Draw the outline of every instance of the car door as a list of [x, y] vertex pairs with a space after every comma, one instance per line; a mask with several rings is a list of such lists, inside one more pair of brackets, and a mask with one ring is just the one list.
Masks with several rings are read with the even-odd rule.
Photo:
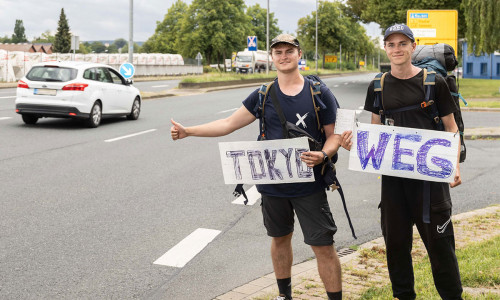
[[115, 90], [112, 78], [107, 68], [105, 67], [97, 67], [96, 70], [97, 80], [101, 83], [102, 93], [102, 114], [114, 114], [119, 112], [117, 108], [117, 103], [119, 98], [120, 98], [118, 94]]
[[114, 87], [115, 92], [116, 90], [116, 95], [118, 98], [116, 101], [116, 107], [120, 112], [127, 113], [131, 111], [132, 104], [135, 97], [129, 90], [129, 86], [124, 83], [126, 83], [122, 76], [115, 70], [111, 68], [108, 68], [108, 71], [113, 81]]

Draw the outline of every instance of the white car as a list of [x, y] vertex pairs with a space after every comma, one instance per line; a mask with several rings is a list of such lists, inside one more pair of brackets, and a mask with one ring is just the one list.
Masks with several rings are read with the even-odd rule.
[[18, 83], [17, 90], [17, 96], [15, 101], [17, 113], [22, 115], [22, 119], [27, 124], [35, 124], [39, 118], [48, 117], [84, 119], [87, 125], [94, 128], [99, 125], [103, 116], [125, 116], [132, 121], [138, 119], [141, 107], [141, 98], [139, 90], [132, 85], [132, 81], [124, 79], [119, 72], [107, 65], [93, 63], [69, 61], [65, 62], [49, 62], [36, 64], [30, 70]]

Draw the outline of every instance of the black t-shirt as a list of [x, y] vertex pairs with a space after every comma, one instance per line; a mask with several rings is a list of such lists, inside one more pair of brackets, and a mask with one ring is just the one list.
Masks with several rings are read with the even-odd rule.
[[[413, 77], [408, 79], [399, 79], [393, 76], [389, 72], [384, 79], [382, 96], [383, 110], [391, 110], [418, 104], [425, 100], [425, 92], [423, 82], [423, 70]], [[399, 112], [392, 114], [395, 126], [435, 130], [433, 122], [429, 116], [424, 110], [418, 108], [416, 109]], [[435, 86], [435, 105], [437, 105], [440, 117], [445, 116], [456, 111], [457, 107], [450, 93], [447, 85], [443, 77], [436, 73]], [[364, 109], [379, 115], [379, 110], [373, 107], [375, 94], [374, 93], [374, 83], [372, 80], [367, 92]]]
[[[385, 110], [389, 110], [418, 104], [425, 100], [425, 94], [423, 82], [423, 70], [413, 77], [408, 79], [399, 79], [391, 75], [390, 72], [384, 77], [383, 96], [383, 106]], [[424, 129], [435, 130], [433, 121], [421, 108], [394, 113], [392, 116], [395, 126]], [[445, 116], [457, 110], [456, 106], [443, 77], [437, 74], [435, 81], [435, 105], [437, 105], [440, 117]], [[431, 205], [445, 201], [451, 206], [451, 202], [448, 183], [438, 182], [431, 182]], [[379, 111], [373, 107], [374, 101], [374, 82], [372, 81], [367, 92], [364, 109], [379, 115]], [[382, 191], [392, 188], [391, 183], [387, 181], [382, 181]], [[409, 179], [404, 181], [407, 184], [413, 184], [420, 185], [422, 181], [418, 180]]]
[[[285, 118], [307, 132], [318, 141], [321, 136], [317, 123], [316, 113], [315, 113], [310, 90], [310, 83], [308, 79], [304, 77], [304, 87], [297, 95], [291, 96], [286, 95], [281, 91], [277, 79], [274, 83], [274, 87]], [[321, 175], [321, 164], [313, 168], [315, 178], [315, 182], [276, 184], [257, 184], [257, 190], [261, 193], [269, 196], [282, 197], [297, 197], [306, 196], [324, 190], [326, 187]], [[271, 93], [269, 92], [265, 103], [264, 114], [266, 130], [266, 140], [283, 139], [283, 134], [282, 127], [278, 116], [271, 99]], [[321, 88], [321, 103], [315, 103], [321, 108], [319, 112], [320, 124], [325, 125], [334, 124], [336, 119], [337, 105], [337, 100], [331, 91], [326, 86]], [[244, 100], [243, 104], [256, 118], [260, 118], [259, 101], [259, 89], [257, 89]]]

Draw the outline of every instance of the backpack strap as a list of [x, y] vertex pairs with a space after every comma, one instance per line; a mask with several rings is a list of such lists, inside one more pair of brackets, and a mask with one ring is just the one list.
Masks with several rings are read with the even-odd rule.
[[260, 113], [261, 126], [260, 131], [260, 137], [261, 139], [265, 139], [265, 130], [264, 113], [265, 101], [267, 100], [269, 91], [271, 87], [274, 83], [274, 81], [270, 82], [262, 85], [261, 86], [258, 93], [259, 95], [259, 105], [258, 110]]
[[381, 119], [381, 121], [384, 125], [385, 121], [385, 115], [383, 107], [383, 93], [382, 95], [384, 81], [385, 77], [387, 74], [387, 72], [383, 73], [378, 73], [374, 79], [374, 100], [373, 107], [379, 110], [379, 114]]
[[313, 80], [310, 80], [310, 90], [314, 109], [316, 116], [318, 129], [323, 135], [324, 130], [320, 123], [319, 114], [318, 114], [321, 108], [320, 107], [316, 105], [316, 100], [315, 102], [316, 97], [321, 98], [321, 83], [317, 81]]

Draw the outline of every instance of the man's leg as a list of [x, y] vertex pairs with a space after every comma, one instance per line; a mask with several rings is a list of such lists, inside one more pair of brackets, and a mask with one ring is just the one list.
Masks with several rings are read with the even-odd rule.
[[271, 255], [275, 274], [277, 279], [283, 279], [291, 277], [291, 269], [293, 261], [293, 254], [291, 241], [292, 239], [293, 232], [283, 237], [272, 237], [271, 248]]
[[410, 300], [415, 299], [416, 295], [414, 289], [414, 278], [411, 253], [412, 247], [412, 231], [413, 223], [412, 218], [405, 194], [406, 179], [388, 176], [382, 176], [382, 199], [380, 204], [381, 216], [381, 227], [386, 247], [387, 264], [390, 278], [392, 284], [393, 296], [401, 300]]
[[341, 267], [340, 262], [335, 249], [333, 245], [331, 246], [311, 246], [315, 254], [317, 261], [319, 274], [325, 286], [326, 292], [338, 292], [342, 290], [341, 275]]
[[284, 299], [292, 299], [291, 282], [291, 269], [293, 261], [293, 255], [291, 241], [293, 233], [294, 221], [294, 214], [292, 206], [288, 198], [273, 197], [262, 195], [262, 209], [264, 224], [267, 230], [268, 235], [272, 237], [271, 246], [271, 256], [279, 290], [281, 296], [287, 297]]
[[333, 237], [337, 230], [327, 199], [326, 193], [323, 191], [318, 193], [304, 197], [300, 199], [294, 199], [292, 203], [301, 226], [305, 243], [311, 246], [316, 256], [318, 265], [318, 271], [323, 282], [329, 298], [334, 300], [341, 299], [342, 295], [341, 272], [340, 263], [336, 252], [333, 245], [334, 243]]

